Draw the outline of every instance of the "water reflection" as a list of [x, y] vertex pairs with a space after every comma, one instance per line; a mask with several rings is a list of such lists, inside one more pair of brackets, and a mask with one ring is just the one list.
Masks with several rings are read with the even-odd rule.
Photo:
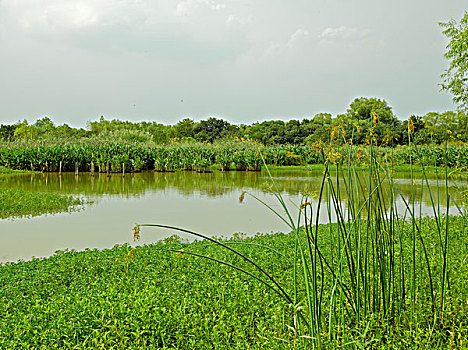
[[[40, 192], [53, 192], [82, 196], [96, 203], [79, 212], [26, 219], [0, 220], [0, 261], [8, 261], [52, 254], [57, 249], [75, 249], [112, 247], [115, 243], [131, 243], [132, 237], [131, 229], [135, 223], [159, 223], [188, 228], [211, 235], [230, 235], [236, 232], [246, 233], [288, 231], [288, 227], [260, 204], [248, 196], [242, 205], [237, 199], [242, 191], [246, 190], [260, 197], [277, 211], [283, 211], [270, 191], [272, 184], [266, 172], [231, 172], [206, 173], [184, 172], [167, 173], [145, 172], [123, 176], [116, 174], [111, 175], [82, 173], [77, 176], [73, 174], [17, 174], [0, 176], [0, 186]], [[323, 171], [276, 171], [271, 174], [290, 209], [295, 211], [304, 194], [317, 198], [323, 175]], [[412, 184], [409, 174], [398, 173], [395, 182], [402, 195], [411, 203], [411, 193], [415, 193], [416, 209], [424, 215], [431, 215], [431, 193], [417, 180]], [[330, 178], [345, 213], [351, 208], [362, 208], [364, 204], [364, 194], [355, 193], [347, 201], [348, 195], [344, 184], [351, 180], [345, 176], [336, 181], [336, 173], [332, 173]], [[383, 208], [389, 208], [392, 200], [403, 216], [405, 206], [398, 192], [392, 198], [390, 183], [386, 181], [380, 199]], [[452, 178], [449, 182], [449, 194], [461, 204], [467, 183], [461, 178]], [[445, 180], [431, 177], [429, 183], [433, 197], [439, 197], [442, 204], [446, 202]], [[142, 232], [142, 243], [149, 243], [174, 233], [147, 229]], [[364, 192], [369, 190], [369, 177], [364, 173], [354, 178]], [[323, 209], [320, 214], [320, 223], [336, 220]], [[455, 213], [455, 208], [451, 207], [451, 213]], [[438, 189], [437, 180], [442, 186]]]
[[[244, 190], [252, 190], [264, 192], [270, 192], [273, 188], [271, 179], [266, 172], [243, 172], [232, 171], [228, 172], [199, 173], [195, 172], [175, 172], [169, 173], [147, 172], [128, 174], [124, 177], [118, 174], [97, 174], [93, 177], [88, 173], [83, 173], [77, 176], [71, 173], [59, 175], [55, 173], [1, 175], [0, 180], [0, 186], [38, 192], [54, 192], [66, 194], [75, 194], [97, 197], [104, 195], [118, 195], [125, 198], [138, 198], [145, 193], [157, 191], [173, 190], [185, 197], [191, 197], [196, 193], [210, 197], [218, 197], [240, 192]], [[433, 176], [427, 180], [420, 177], [411, 181], [411, 173], [397, 173], [393, 182], [404, 197], [409, 199], [414, 191], [417, 202], [421, 201], [427, 205], [431, 205], [431, 195], [446, 198], [447, 193], [443, 175], [438, 179]], [[272, 176], [279, 190], [284, 194], [295, 196], [303, 194], [313, 194], [319, 191], [323, 176], [323, 171], [298, 171], [273, 171]], [[453, 176], [448, 182], [448, 189], [452, 198], [461, 201], [467, 187], [466, 178]], [[346, 172], [340, 174], [338, 181], [335, 172], [331, 172], [330, 178], [333, 183], [342, 182], [341, 186], [337, 186], [342, 198], [348, 197], [344, 184], [349, 178]], [[368, 174], [364, 172], [356, 177], [352, 176], [352, 180], [360, 182], [363, 189], [367, 187]], [[390, 181], [384, 180], [384, 189], [390, 190]], [[385, 173], [380, 173], [381, 179], [385, 178]], [[427, 190], [427, 184], [432, 191]]]

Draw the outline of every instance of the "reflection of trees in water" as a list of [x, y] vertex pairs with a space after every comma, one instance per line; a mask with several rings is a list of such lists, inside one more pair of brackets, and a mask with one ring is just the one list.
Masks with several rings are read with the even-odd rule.
[[[94, 177], [87, 173], [77, 175], [66, 173], [59, 175], [54, 173], [34, 174], [21, 174], [5, 175], [0, 177], [0, 186], [39, 192], [57, 192], [67, 194], [102, 195], [121, 195], [127, 197], [139, 197], [147, 192], [154, 191], [174, 190], [186, 197], [190, 197], [196, 194], [213, 197], [239, 193], [243, 190], [269, 192], [274, 188], [266, 172], [245, 172], [230, 171], [207, 173], [185, 172], [164, 173], [150, 172], [128, 174], [124, 177], [117, 174], [109, 175], [96, 173]], [[275, 182], [281, 192], [288, 195], [306, 195], [310, 197], [318, 197], [323, 175], [323, 171], [276, 171], [272, 173]], [[355, 207], [362, 207], [368, 194], [369, 180], [367, 172], [358, 173], [353, 180], [363, 192], [352, 194], [349, 202], [346, 186], [349, 181], [347, 172], [340, 173], [337, 180], [336, 173], [331, 173], [330, 179], [339, 197]], [[409, 174], [396, 173], [396, 185], [406, 199], [412, 202], [411, 195], [413, 191]], [[420, 178], [413, 182], [414, 186], [415, 201], [431, 205], [431, 198], [427, 186]], [[468, 188], [468, 183], [462, 179], [455, 179], [449, 182], [449, 192], [451, 196], [461, 202], [463, 190]], [[432, 176], [429, 184], [434, 198], [441, 197], [441, 203], [445, 203], [447, 192], [445, 186], [445, 180], [441, 179], [437, 189], [437, 182]], [[378, 198], [373, 198], [380, 201], [384, 207], [388, 208], [391, 197], [391, 188], [389, 180], [385, 180]], [[395, 197], [401, 197], [395, 189]]]

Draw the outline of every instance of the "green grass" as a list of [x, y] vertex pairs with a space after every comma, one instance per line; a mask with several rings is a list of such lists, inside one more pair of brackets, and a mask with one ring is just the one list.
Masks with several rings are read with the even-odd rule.
[[[322, 164], [313, 164], [309, 165], [280, 166], [268, 166], [268, 169], [273, 172], [274, 171], [290, 170], [305, 171], [318, 171], [325, 170], [326, 166]], [[412, 169], [410, 165], [393, 165], [391, 168], [392, 171], [398, 173], [408, 173], [412, 170], [414, 173], [422, 173], [422, 169], [419, 167], [412, 167]], [[426, 173], [433, 175], [437, 172], [442, 175], [444, 175], [446, 168], [441, 166], [438, 167], [434, 166], [425, 166], [424, 169]], [[461, 169], [452, 169], [451, 167], [449, 171], [451, 175], [459, 174], [464, 175], [467, 173]], [[353, 165], [353, 168], [360, 170], [369, 170], [369, 166], [364, 164], [360, 166]], [[329, 168], [330, 171], [336, 171], [338, 167], [335, 165], [330, 165]], [[339, 169], [348, 169], [348, 166], [340, 166]], [[262, 166], [262, 171], [266, 170], [266, 166]]]
[[[207, 242], [182, 243], [173, 238], [168, 240], [134, 249], [124, 245], [101, 251], [96, 250], [61, 252], [49, 258], [0, 265], [0, 348], [11, 349], [115, 348], [138, 349], [144, 348], [213, 349], [283, 349], [302, 348], [300, 335], [308, 334], [303, 325], [298, 325], [295, 341], [293, 308], [269, 288], [243, 273], [215, 262], [185, 254], [189, 252], [203, 254], [238, 266], [256, 272], [238, 256]], [[322, 330], [322, 347], [332, 349], [345, 344], [344, 348], [359, 348], [367, 343], [374, 348], [466, 348], [468, 344], [468, 228], [461, 217], [451, 217], [451, 243], [448, 248], [450, 259], [449, 282], [443, 314], [435, 324], [427, 291], [429, 284], [426, 274], [417, 274], [419, 304], [413, 317], [412, 304], [408, 301], [399, 306], [401, 310], [397, 317], [384, 322], [376, 315], [368, 315], [358, 322], [345, 313], [336, 315], [343, 319], [331, 338]], [[295, 234], [277, 234], [242, 239], [245, 244], [230, 245], [258, 263], [274, 277], [281, 279], [281, 284], [289, 293], [294, 290], [294, 259], [296, 240]], [[437, 226], [434, 219], [422, 219], [421, 223], [426, 241], [437, 240]], [[325, 240], [323, 247], [330, 246], [329, 234], [339, 234], [338, 224], [319, 225], [319, 235]], [[405, 247], [411, 248], [412, 224], [401, 222], [402, 236]], [[325, 273], [323, 299], [329, 299], [332, 293], [333, 279]], [[430, 260], [435, 277], [441, 273], [438, 262]], [[299, 289], [298, 299], [305, 301], [306, 291]], [[180, 250], [185, 253], [166, 252], [160, 249]], [[141, 235], [151, 235], [151, 229], [142, 230]], [[223, 242], [239, 242], [239, 238]], [[328, 310], [323, 310], [323, 314], [328, 317]], [[427, 249], [437, 249], [430, 244]], [[415, 263], [424, 265], [424, 260]], [[325, 256], [331, 252], [324, 250]]]
[[16, 189], [2, 188], [0, 186], [0, 219], [4, 219], [13, 217], [36, 216], [48, 213], [54, 213], [63, 212], [68, 210], [72, 210], [77, 206], [84, 204], [83, 200], [70, 196], [66, 196], [50, 193], [38, 193], [25, 191]]
[[8, 168], [1, 166], [0, 167], [0, 174], [10, 174], [27, 173], [34, 173], [33, 171], [27, 170], [17, 170]]

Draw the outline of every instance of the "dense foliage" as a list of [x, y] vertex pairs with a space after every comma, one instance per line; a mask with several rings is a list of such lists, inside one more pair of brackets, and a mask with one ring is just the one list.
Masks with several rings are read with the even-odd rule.
[[[248, 268], [240, 258], [203, 241], [190, 244], [181, 243], [176, 239], [168, 239], [157, 244], [139, 247], [117, 246], [109, 250], [59, 253], [50, 258], [0, 265], [0, 348], [42, 349], [65, 348], [173, 348], [188, 349], [201, 348], [236, 349], [290, 349], [294, 347], [294, 311], [265, 286], [244, 274], [213, 262], [179, 253], [162, 252], [160, 248], [169, 248], [200, 253]], [[443, 317], [434, 326], [430, 303], [426, 296], [429, 281], [424, 274], [418, 275], [420, 305], [416, 308], [417, 319], [412, 316], [411, 304], [397, 306], [403, 311], [397, 322], [390, 321], [383, 323], [369, 315], [364, 322], [365, 333], [357, 332], [354, 319], [343, 313], [343, 328], [330, 339], [324, 334], [324, 346], [332, 348], [348, 343], [348, 347], [357, 348], [366, 344], [375, 348], [463, 348], [467, 346], [468, 324], [468, 283], [466, 261], [468, 257], [466, 227], [461, 218], [451, 218], [450, 271], [450, 288], [447, 294]], [[293, 288], [291, 256], [294, 252], [295, 242], [294, 235], [275, 234], [246, 239], [243, 242], [273, 247], [276, 251], [254, 245], [232, 245], [237, 249], [261, 264], [289, 290]], [[430, 241], [437, 239], [437, 230], [433, 220], [425, 219], [420, 223], [424, 229], [424, 238]], [[405, 246], [411, 249], [412, 225], [405, 225], [401, 233]], [[320, 229], [324, 238], [329, 237], [329, 229], [339, 235], [337, 225], [321, 225]], [[332, 288], [325, 288], [323, 298], [331, 297]], [[405, 259], [411, 260], [410, 255], [405, 255]], [[441, 273], [435, 268], [434, 274]], [[141, 234], [151, 234], [149, 230]]]
[[[165, 145], [149, 144], [133, 142], [107, 142], [99, 143], [91, 142], [72, 144], [31, 145], [5, 144], [0, 150], [0, 166], [16, 169], [43, 171], [84, 171], [115, 172], [149, 170], [165, 171], [186, 170], [207, 171], [211, 169], [259, 170], [263, 164], [278, 166], [324, 164], [327, 160], [334, 164], [340, 164], [351, 159], [357, 165], [367, 165], [370, 146], [351, 146], [333, 143], [328, 145], [320, 142], [305, 146], [289, 145], [263, 146], [257, 143], [242, 141], [210, 144], [202, 143], [173, 143]], [[373, 148], [373, 152], [383, 161], [393, 165], [402, 165], [421, 162], [424, 166], [444, 166], [465, 170], [468, 166], [468, 146], [463, 144], [453, 144], [437, 146], [420, 146], [416, 147], [400, 146], [393, 148], [383, 147]]]
[[443, 80], [442, 89], [450, 92], [453, 96], [453, 101], [458, 105], [459, 109], [468, 112], [468, 11], [465, 11], [464, 15], [458, 24], [453, 19], [447, 23], [440, 23], [440, 27], [444, 28], [443, 33], [449, 40], [447, 47], [447, 51], [444, 56], [449, 60], [449, 67], [442, 75]]
[[183, 119], [174, 125], [165, 125], [155, 122], [134, 122], [114, 120], [107, 120], [102, 117], [97, 121], [88, 122], [86, 129], [76, 129], [65, 124], [56, 127], [48, 117], [37, 120], [34, 124], [29, 124], [26, 120], [12, 125], [0, 125], [0, 141], [13, 142], [81, 142], [92, 140], [96, 142], [114, 141], [165, 144], [177, 141], [194, 141], [212, 143], [218, 140], [247, 139], [266, 145], [305, 145], [320, 142], [328, 143], [333, 129], [340, 128], [345, 131], [345, 142], [351, 142], [356, 145], [366, 144], [366, 131], [374, 125], [375, 114], [379, 121], [374, 131], [377, 136], [375, 142], [379, 145], [394, 146], [408, 144], [407, 129], [409, 119], [415, 127], [414, 142], [420, 144], [441, 143], [452, 140], [468, 142], [468, 115], [464, 112], [431, 112], [421, 116], [414, 115], [405, 121], [398, 119], [386, 101], [381, 99], [361, 97], [354, 100], [345, 113], [333, 117], [330, 113], [320, 113], [310, 118], [289, 121], [275, 120], [254, 123], [250, 125], [236, 125], [224, 120], [213, 117], [198, 122], [188, 118]]

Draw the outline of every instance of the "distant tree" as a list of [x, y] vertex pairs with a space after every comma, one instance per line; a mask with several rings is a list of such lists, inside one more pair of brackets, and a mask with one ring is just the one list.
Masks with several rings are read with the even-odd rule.
[[0, 140], [7, 141], [13, 141], [14, 139], [14, 135], [17, 125], [7, 125], [1, 124], [0, 127]]
[[392, 109], [385, 100], [374, 98], [370, 98], [360, 97], [362, 98], [357, 98], [352, 102], [347, 110], [346, 114], [351, 117], [357, 120], [364, 120], [370, 122], [372, 122], [373, 117], [372, 113], [375, 112], [379, 117], [379, 122], [390, 126], [394, 126], [398, 125], [399, 121], [398, 120], [392, 111]]
[[164, 143], [175, 137], [176, 137], [174, 130], [174, 127], [154, 122], [153, 122], [149, 128], [149, 132], [153, 135], [153, 141], [157, 143]]
[[46, 116], [41, 119], [38, 119], [34, 124], [34, 125], [37, 129], [38, 133], [38, 137], [41, 138], [56, 137], [54, 124], [50, 118]]
[[457, 138], [459, 138], [459, 140], [464, 142], [468, 142], [468, 113], [467, 113], [463, 111], [459, 111], [457, 117]]
[[286, 143], [291, 144], [303, 144], [307, 136], [307, 129], [303, 126], [299, 120], [289, 120], [285, 125], [285, 139]]
[[41, 119], [39, 119], [36, 121], [34, 125], [39, 128], [45, 130], [54, 128], [54, 124], [50, 118], [46, 116]]
[[449, 67], [441, 76], [443, 79], [441, 86], [443, 90], [447, 91], [453, 95], [453, 100], [461, 111], [468, 112], [468, 11], [465, 11], [463, 18], [458, 23], [452, 19], [452, 20], [446, 23], [441, 22], [439, 25], [444, 28], [443, 33], [449, 40], [446, 53], [443, 56], [448, 59], [450, 63]]
[[332, 119], [332, 115], [328, 113], [317, 113], [312, 120], [303, 123], [304, 126], [306, 126], [308, 133], [308, 135], [304, 141], [308, 144], [311, 144], [318, 141], [327, 142], [329, 141], [330, 137], [331, 126], [333, 121]]
[[282, 144], [288, 143], [285, 137], [286, 131], [285, 122], [280, 120], [271, 120], [269, 121], [264, 121], [260, 123], [254, 123], [246, 128], [245, 134], [245, 138], [257, 141], [265, 145]]
[[[415, 115], [413, 115], [407, 120], [412, 122], [414, 130], [414, 138], [411, 140], [417, 144], [426, 144], [430, 143], [431, 138], [432, 134], [429, 131], [425, 126], [425, 123], [423, 117]], [[408, 144], [408, 136], [407, 129], [408, 123], [403, 123], [403, 128], [406, 128], [406, 130], [402, 130], [403, 140], [405, 144]]]
[[[353, 137], [353, 141], [356, 143], [363, 143], [365, 139], [365, 135], [369, 128], [373, 127], [378, 136], [378, 143], [380, 144], [389, 131], [396, 129], [400, 123], [398, 119], [394, 114], [391, 108], [385, 100], [374, 98], [368, 98], [363, 97], [354, 99], [347, 110], [345, 115], [340, 118], [343, 123], [346, 131], [346, 138]], [[374, 118], [374, 112], [378, 117], [378, 122]]]
[[14, 134], [14, 138], [18, 140], [37, 140], [39, 137], [39, 129], [34, 125], [29, 125], [29, 124], [26, 119], [22, 122], [17, 124]]
[[209, 119], [201, 121], [197, 124], [194, 127], [195, 138], [200, 141], [212, 142], [217, 139], [225, 137], [229, 134], [232, 129], [232, 125], [228, 122], [224, 120], [213, 117], [209, 118]]
[[194, 137], [194, 130], [195, 124], [193, 120], [189, 118], [185, 118], [174, 125], [174, 131], [175, 137], [179, 138], [183, 138]]
[[105, 130], [109, 130], [110, 128], [110, 122], [106, 120], [105, 120], [104, 116], [101, 116], [99, 120], [94, 122], [90, 121], [87, 122], [87, 127], [92, 134], [98, 134], [103, 131]]

